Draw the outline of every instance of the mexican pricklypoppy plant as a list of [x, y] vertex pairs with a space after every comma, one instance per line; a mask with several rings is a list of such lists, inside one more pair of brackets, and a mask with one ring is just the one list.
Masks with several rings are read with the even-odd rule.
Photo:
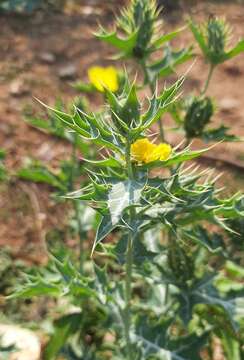
[[[211, 359], [213, 341], [218, 337], [227, 360], [240, 360], [243, 352], [240, 342], [243, 326], [240, 309], [243, 298], [243, 289], [240, 285], [240, 258], [233, 256], [233, 244], [238, 242], [244, 215], [244, 197], [239, 193], [227, 199], [216, 186], [217, 177], [208, 169], [201, 170], [191, 162], [209, 149], [191, 151], [190, 146], [173, 146], [166, 142], [161, 120], [166, 112], [170, 112], [181, 128], [185, 130], [187, 141], [195, 137], [207, 137], [205, 127], [210, 123], [214, 108], [211, 98], [205, 95], [214, 67], [227, 56], [235, 55], [241, 51], [242, 42], [229, 52], [226, 48], [228, 36], [223, 23], [216, 19], [210, 21], [204, 31], [191, 22], [190, 26], [202, 49], [209, 49], [204, 54], [211, 66], [211, 71], [200, 95], [191, 97], [187, 103], [178, 98], [185, 78], [181, 78], [168, 87], [156, 85], [159, 78], [173, 73], [176, 66], [193, 57], [191, 47], [174, 52], [168, 44], [180, 31], [162, 35], [158, 26], [159, 12], [154, 1], [132, 0], [128, 8], [117, 18], [115, 31], [109, 32], [103, 29], [96, 36], [115, 47], [119, 58], [133, 58], [143, 71], [145, 85], [151, 88], [151, 97], [139, 101], [138, 90], [142, 86], [136, 82], [131, 84], [125, 73], [122, 87], [113, 68], [92, 67], [89, 71], [90, 82], [103, 96], [106, 106], [94, 113], [75, 104], [72, 112], [48, 108], [54, 118], [80, 142], [97, 150], [95, 159], [88, 151], [84, 160], [89, 181], [79, 190], [68, 192], [65, 196], [79, 204], [84, 203], [96, 212], [99, 218], [90, 251], [92, 259], [79, 268], [67, 250], [54, 255], [48, 268], [30, 275], [26, 284], [20, 287], [13, 296], [29, 297], [44, 294], [56, 297], [68, 297], [72, 310], [58, 321], [45, 353], [45, 359], [55, 359], [58, 354], [74, 359], [154, 360], [158, 359], [187, 360]], [[151, 55], [163, 46], [163, 58], [156, 61]], [[231, 272], [235, 278], [230, 285], [227, 274]], [[213, 139], [216, 134], [215, 130], [207, 133]], [[160, 124], [160, 135], [155, 129], [156, 123]]]

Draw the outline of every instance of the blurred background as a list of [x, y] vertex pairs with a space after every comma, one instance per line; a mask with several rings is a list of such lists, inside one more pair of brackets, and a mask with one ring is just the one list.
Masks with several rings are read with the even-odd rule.
[[[101, 23], [105, 28], [112, 27], [114, 16], [126, 4], [125, 0], [0, 0], [0, 174], [0, 277], [7, 280], [0, 283], [0, 292], [5, 293], [6, 288], [11, 287], [11, 281], [18, 269], [18, 261], [24, 261], [28, 264], [38, 264], [46, 262], [45, 241], [54, 242], [59, 238], [73, 247], [77, 242], [70, 221], [69, 205], [50, 196], [52, 189], [49, 185], [36, 182], [28, 182], [17, 176], [19, 169], [26, 166], [32, 161], [36, 161], [55, 171], [59, 166], [60, 161], [68, 159], [71, 153], [71, 146], [62, 140], [31, 127], [24, 119], [27, 114], [43, 111], [35, 99], [36, 98], [51, 106], [59, 99], [66, 103], [81, 94], [71, 85], [78, 80], [87, 81], [87, 69], [92, 65], [97, 64], [101, 65], [111, 63], [112, 48], [95, 39], [93, 34]], [[244, 56], [239, 56], [234, 59], [218, 67], [209, 88], [209, 92], [217, 101], [216, 123], [223, 123], [231, 128], [231, 133], [244, 137]], [[244, 1], [157, 0], [163, 8], [162, 13], [166, 33], [185, 24], [185, 20], [190, 16], [200, 22], [212, 16], [224, 16], [233, 28], [232, 38], [234, 43], [244, 35]], [[224, 172], [223, 185], [228, 184], [229, 191], [244, 190], [244, 149], [242, 143], [226, 143], [220, 145], [203, 160], [204, 166], [210, 166]], [[207, 66], [201, 58], [199, 49], [195, 48], [196, 52], [199, 56], [188, 74], [184, 92], [201, 88], [207, 73]], [[26, 303], [22, 310], [22, 317], [38, 320], [43, 316], [41, 306], [29, 308]], [[183, 47], [193, 43], [192, 34], [187, 29], [173, 42], [175, 46]], [[101, 103], [100, 95], [90, 94], [87, 96], [94, 106]], [[174, 80], [187, 70], [188, 65], [177, 69]], [[11, 303], [11, 310], [3, 305], [4, 311], [14, 313], [15, 303]], [[176, 141], [172, 136], [169, 141]]]

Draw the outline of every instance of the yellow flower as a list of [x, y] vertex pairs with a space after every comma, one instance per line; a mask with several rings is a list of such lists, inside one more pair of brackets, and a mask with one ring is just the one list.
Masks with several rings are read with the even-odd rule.
[[155, 149], [150, 153], [148, 154], [147, 161], [148, 162], [156, 161], [157, 160], [164, 161], [168, 159], [172, 151], [172, 150], [170, 145], [165, 143], [160, 143], [162, 144], [157, 145]]
[[158, 145], [151, 143], [148, 139], [144, 138], [145, 139], [140, 139], [131, 145], [131, 154], [133, 159], [138, 162], [145, 163], [149, 163], [157, 160], [164, 161], [168, 159], [172, 151], [171, 146], [167, 144], [163, 143], [162, 143]]
[[131, 145], [131, 154], [133, 159], [138, 162], [145, 162], [146, 164], [147, 160], [148, 154], [153, 151], [153, 150], [156, 145], [152, 144], [149, 140], [145, 138], [146, 139], [140, 139], [135, 142]]
[[118, 75], [116, 70], [113, 66], [107, 67], [94, 66], [88, 69], [88, 76], [91, 83], [98, 90], [102, 92], [106, 91], [105, 90], [104, 88], [108, 88], [109, 90], [113, 92], [117, 91], [119, 86], [118, 81]]

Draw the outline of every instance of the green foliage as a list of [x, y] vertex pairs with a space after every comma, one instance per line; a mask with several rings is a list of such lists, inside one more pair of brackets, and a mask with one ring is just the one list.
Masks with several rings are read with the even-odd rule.
[[80, 313], [72, 313], [74, 314], [69, 314], [64, 316], [56, 321], [54, 325], [55, 327], [55, 331], [46, 348], [44, 356], [45, 360], [49, 360], [54, 359], [59, 352], [63, 345], [72, 334], [76, 333], [79, 327], [82, 318]]
[[184, 126], [186, 133], [187, 137], [190, 138], [201, 136], [206, 125], [209, 124], [211, 117], [213, 114], [213, 105], [211, 99], [208, 97], [202, 98], [198, 98], [194, 97], [191, 101], [187, 110], [184, 121]]
[[88, 285], [90, 280], [81, 275], [76, 265], [70, 260], [69, 254], [65, 254], [63, 250], [62, 253], [58, 254], [52, 256], [52, 260], [47, 267], [39, 270], [34, 268], [26, 275], [26, 280], [25, 285], [16, 288], [16, 292], [8, 297], [11, 298], [17, 297], [24, 298], [29, 298], [41, 295], [45, 295], [57, 297], [62, 296], [76, 296], [80, 298], [85, 297], [85, 298], [96, 295]]
[[34, 166], [30, 166], [25, 168], [20, 169], [17, 174], [18, 177], [24, 180], [49, 184], [50, 185], [60, 190], [67, 191], [66, 181], [62, 180], [66, 180], [65, 175], [64, 173], [59, 174], [57, 175], [48, 170], [46, 167], [37, 164], [35, 165], [34, 163]]
[[139, 106], [138, 101], [135, 95], [135, 89], [133, 85], [129, 85], [128, 80], [123, 90], [122, 94], [117, 96], [107, 89], [107, 97], [110, 107], [109, 111], [111, 118], [100, 114], [87, 114], [76, 107], [72, 115], [50, 107], [47, 108], [61, 120], [66, 127], [71, 129], [81, 136], [85, 140], [91, 140], [97, 145], [101, 145], [118, 154], [124, 154], [126, 145], [126, 138], [129, 137], [131, 142], [136, 141], [152, 124], [156, 122], [159, 118], [167, 109], [176, 96], [184, 80], [185, 79], [181, 78], [168, 88], [158, 95], [156, 93], [149, 101], [148, 110], [139, 116]]
[[0, 273], [1, 279], [0, 288], [0, 292], [2, 296], [6, 296], [13, 291], [13, 289], [16, 283], [16, 279], [20, 280], [20, 274], [25, 268], [22, 262], [20, 261], [14, 261], [14, 259], [11, 255], [9, 250], [7, 249], [1, 249], [0, 254]]
[[[161, 35], [162, 23], [160, 19], [160, 14], [154, 1], [152, 2], [133, 0], [117, 19], [115, 31], [111, 33], [103, 29], [96, 34], [99, 39], [110, 44], [120, 51], [118, 57], [128, 58], [132, 57], [143, 72], [144, 76], [144, 84], [149, 86], [153, 94], [156, 88], [156, 84], [159, 78], [168, 76], [175, 72], [177, 66], [189, 61], [193, 57], [192, 46], [187, 47], [179, 50], [173, 50], [169, 42], [179, 35], [184, 29], [179, 29], [168, 34]], [[210, 65], [210, 71], [204, 87], [199, 96], [193, 96], [185, 111], [185, 115], [177, 122], [177, 126], [184, 129], [188, 139], [196, 137], [201, 137], [205, 142], [214, 141], [238, 141], [237, 137], [228, 133], [228, 128], [223, 125], [215, 129], [205, 129], [210, 122], [213, 112], [212, 100], [208, 97], [204, 97], [214, 70], [216, 66], [236, 56], [244, 51], [244, 41], [242, 40], [232, 49], [227, 49], [230, 35], [230, 29], [224, 20], [213, 17], [202, 27], [195, 23], [193, 20], [189, 21], [189, 26], [193, 34], [203, 53], [204, 57]], [[181, 112], [180, 106], [176, 102], [172, 113], [173, 119], [181, 117], [179, 113]], [[156, 60], [150, 56], [159, 49], [164, 54]], [[164, 134], [162, 124], [160, 128], [161, 139], [164, 140]], [[122, 39], [121, 32], [124, 36]]]
[[211, 125], [214, 115], [215, 109], [215, 105], [212, 99], [207, 96], [203, 95], [197, 96], [190, 96], [176, 103], [173, 103], [169, 110], [173, 118], [176, 123], [177, 129], [184, 129], [185, 135], [188, 140], [195, 138], [201, 138], [204, 142], [229, 141], [241, 141], [238, 137], [229, 133], [230, 128], [222, 125], [216, 128], [212, 128]]
[[[138, 359], [165, 359], [186, 360], [190, 359], [195, 360], [201, 360], [199, 353], [202, 346], [206, 340], [206, 335], [198, 336], [193, 334], [186, 336], [181, 337], [181, 339], [173, 340], [169, 338], [168, 333], [170, 322], [165, 320], [154, 324], [148, 324], [148, 322], [145, 318], [141, 318], [138, 322], [136, 329], [136, 333], [133, 338], [134, 339], [139, 350], [139, 355]], [[152, 357], [153, 354], [156, 357]]]
[[153, 82], [155, 82], [158, 77], [165, 77], [171, 75], [175, 70], [176, 66], [180, 65], [191, 59], [192, 59], [192, 48], [190, 47], [185, 49], [177, 50], [176, 51], [172, 50], [169, 44], [164, 47], [164, 50], [162, 59], [156, 61], [147, 66], [147, 71], [149, 79]]
[[[74, 135], [64, 127], [62, 123], [56, 115], [52, 112], [47, 112], [47, 116], [36, 116], [31, 108], [26, 107], [24, 111], [24, 118], [27, 123], [36, 128], [44, 132], [65, 140], [76, 146], [85, 156], [88, 151], [88, 148], [80, 138]], [[74, 106], [78, 106], [81, 111], [85, 110], [88, 105], [86, 101], [82, 98], [78, 97], [74, 99], [74, 103], [65, 105], [61, 99], [57, 99], [55, 103], [55, 108], [61, 112], [66, 109], [73, 110]]]
[[[145, 83], [154, 83], [160, 77], [170, 75], [175, 71], [175, 67], [191, 59], [193, 55], [191, 46], [185, 49], [173, 51], [168, 43], [182, 32], [183, 29], [179, 29], [170, 33], [161, 35], [162, 22], [159, 18], [159, 11], [157, 8], [156, 1], [132, 0], [127, 9], [121, 11], [121, 15], [117, 18], [116, 27], [117, 32], [109, 32], [102, 28], [96, 35], [101, 40], [113, 45], [119, 52], [115, 58], [128, 58], [132, 57], [142, 68], [144, 73]], [[163, 53], [162, 59], [156, 61], [149, 58], [153, 53], [161, 49], [164, 44], [165, 46]], [[123, 39], [119, 34], [124, 34]]]
[[155, 1], [148, 2], [144, 0], [140, 1], [136, 0], [133, 0], [127, 10], [122, 11], [120, 19], [118, 17], [117, 25], [127, 34], [136, 33], [136, 42], [134, 47], [132, 51], [133, 55], [138, 58], [143, 58], [149, 49], [146, 49], [151, 42], [155, 31], [155, 21], [158, 16], [156, 5]]
[[[224, 260], [226, 254], [221, 236], [217, 234], [209, 234], [205, 228], [206, 224], [221, 227], [223, 232], [233, 232], [225, 218], [231, 221], [243, 217], [242, 203], [244, 198], [239, 194], [225, 199], [219, 196], [219, 192], [215, 187], [215, 180], [205, 176], [207, 171], [199, 172], [197, 168], [189, 170], [183, 166], [185, 162], [201, 155], [204, 150], [190, 152], [189, 147], [180, 151], [174, 150], [167, 160], [141, 164], [132, 159], [131, 152], [131, 144], [147, 135], [148, 129], [160, 116], [174, 99], [182, 83], [182, 78], [176, 84], [150, 99], [148, 109], [143, 111], [135, 86], [126, 81], [122, 94], [115, 95], [107, 90], [106, 95], [108, 107], [103, 115], [88, 114], [76, 107], [72, 115], [56, 109], [49, 109], [67, 129], [71, 128], [84, 139], [93, 143], [106, 145], [109, 153], [107, 158], [88, 162], [90, 181], [85, 187], [67, 194], [67, 198], [77, 201], [83, 201], [99, 213], [101, 220], [97, 229], [92, 251], [93, 257], [98, 249], [110, 258], [117, 259], [118, 266], [126, 272], [125, 288], [120, 284], [121, 274], [112, 271], [115, 265], [108, 259], [110, 269], [95, 266], [94, 273], [90, 272], [88, 276], [83, 275], [67, 254], [54, 258], [49, 268], [28, 275], [27, 282], [12, 295], [26, 298], [43, 294], [54, 297], [66, 296], [80, 306], [91, 299], [96, 303], [95, 307], [103, 306], [108, 316], [102, 326], [102, 333], [106, 332], [105, 327], [109, 325], [114, 334], [116, 346], [111, 351], [114, 356], [143, 359], [160, 358], [167, 356], [178, 359], [189, 359], [190, 353], [196, 359], [200, 359], [200, 349], [205, 346], [213, 330], [211, 321], [206, 318], [207, 326], [201, 328], [200, 337], [197, 328], [190, 329], [190, 325], [197, 313], [199, 307], [205, 306], [206, 310], [219, 312], [226, 319], [233, 334], [239, 330], [234, 315], [237, 310], [236, 303], [241, 296], [240, 292], [222, 295], [214, 283], [216, 272], [214, 268], [207, 268], [207, 258], [217, 256]], [[47, 359], [52, 359], [57, 353], [68, 350], [63, 345], [69, 343], [79, 332], [82, 313], [70, 314], [58, 320], [46, 351]], [[153, 308], [151, 308], [149, 320], [143, 320], [150, 309], [145, 305], [140, 318], [135, 309], [141, 307], [141, 302], [147, 302], [153, 292], [154, 287], [160, 285], [169, 287], [168, 301], [172, 304], [167, 316], [169, 321], [155, 322]], [[152, 250], [144, 239], [144, 234], [155, 229], [165, 229], [169, 239]], [[164, 177], [154, 176], [151, 168], [171, 168], [170, 174]], [[104, 241], [110, 233], [116, 232], [120, 239], [118, 243], [103, 245]], [[169, 330], [178, 324], [184, 331], [184, 337], [174, 336]], [[102, 345], [93, 347], [90, 356], [96, 356]], [[136, 286], [141, 287], [141, 295], [136, 295]], [[126, 347], [120, 334], [126, 333]], [[159, 307], [164, 308], [161, 298]], [[163, 310], [157, 314], [164, 316]], [[165, 265], [161, 262], [166, 257]]]
[[190, 21], [189, 25], [192, 32], [197, 42], [203, 53], [205, 58], [214, 66], [215, 66], [238, 55], [244, 51], [244, 40], [240, 40], [236, 46], [230, 49], [227, 49], [228, 44], [230, 36], [230, 30], [228, 26], [224, 20], [215, 17], [210, 19], [203, 27], [199, 29], [199, 26], [192, 21]]
[[[211, 67], [203, 91], [188, 100], [178, 101], [184, 80], [184, 76], [164, 89], [156, 85], [159, 78], [173, 74], [176, 65], [182, 64], [193, 56], [191, 47], [175, 51], [168, 43], [183, 30], [177, 30], [169, 34], [160, 34], [159, 15], [155, 2], [132, 0], [128, 8], [123, 10], [116, 23], [116, 30], [112, 32], [101, 30], [97, 37], [115, 47], [119, 57], [133, 58], [143, 72], [145, 85], [150, 87], [151, 95], [146, 104], [138, 93], [141, 88], [125, 74], [123, 84], [115, 94], [104, 87], [104, 99], [106, 106], [101, 111], [91, 112], [88, 105], [76, 102], [73, 107], [57, 104], [53, 107], [45, 106], [49, 115], [48, 122], [29, 116], [29, 123], [67, 141], [73, 145], [72, 159], [56, 172], [39, 165], [19, 170], [18, 176], [32, 181], [45, 182], [57, 189], [63, 197], [73, 201], [80, 238], [80, 260], [64, 247], [60, 253], [53, 253], [49, 263], [45, 268], [31, 270], [26, 278], [26, 282], [18, 287], [11, 297], [30, 298], [41, 295], [57, 298], [65, 297], [72, 308], [55, 321], [50, 339], [45, 351], [45, 359], [50, 360], [60, 355], [68, 359], [104, 359], [150, 360], [155, 359], [202, 360], [202, 349], [210, 353], [212, 336], [218, 336], [228, 359], [241, 358], [240, 338], [243, 325], [241, 314], [243, 299], [243, 290], [240, 286], [241, 272], [238, 251], [242, 249], [242, 229], [244, 218], [243, 204], [244, 196], [239, 193], [226, 198], [216, 186], [216, 177], [212, 178], [210, 170], [202, 170], [186, 163], [200, 156], [209, 149], [191, 150], [190, 146], [176, 147], [166, 156], [163, 151], [165, 144], [155, 145], [146, 139], [150, 136], [157, 142], [154, 126], [166, 112], [170, 113], [175, 121], [178, 129], [184, 129], [187, 140], [198, 136], [206, 141], [219, 140], [236, 140], [223, 125], [215, 129], [209, 128], [214, 110], [212, 99], [206, 93], [213, 71], [217, 65], [242, 51], [242, 41], [230, 51], [226, 50], [228, 33], [225, 23], [217, 19], [210, 19], [204, 30], [191, 21], [190, 27]], [[90, 249], [93, 259], [84, 258], [84, 242], [91, 228], [85, 218], [85, 211], [88, 207], [97, 213], [99, 219]], [[144, 155], [159, 149], [162, 153], [146, 162]], [[83, 162], [81, 167], [76, 158], [77, 149], [83, 152]], [[164, 56], [155, 61], [154, 56], [159, 49]], [[76, 190], [81, 175], [85, 178], [81, 182], [81, 190]], [[160, 129], [161, 140], [165, 138], [162, 123]], [[139, 158], [133, 153], [138, 144]]]

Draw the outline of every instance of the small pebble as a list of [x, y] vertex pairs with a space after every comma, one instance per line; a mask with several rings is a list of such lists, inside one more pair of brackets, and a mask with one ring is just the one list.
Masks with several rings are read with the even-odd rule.
[[67, 64], [59, 69], [58, 74], [61, 79], [71, 79], [75, 78], [77, 73], [77, 69], [75, 65], [73, 64]]
[[10, 89], [9, 91], [11, 95], [17, 97], [25, 95], [29, 93], [30, 91], [25, 82], [23, 81], [25, 80], [17, 79], [10, 84]]
[[44, 52], [39, 55], [39, 59], [44, 63], [49, 64], [53, 64], [55, 62], [56, 58], [54, 54], [49, 52]]
[[239, 106], [239, 101], [233, 98], [225, 97], [227, 98], [223, 98], [219, 103], [219, 107], [222, 108], [220, 109], [226, 111], [235, 109], [236, 108]]
[[41, 352], [41, 345], [39, 340], [35, 333], [27, 329], [22, 328], [16, 325], [12, 325], [0, 324], [0, 329], [1, 345], [7, 347], [13, 345], [15, 346], [16, 350], [14, 349], [9, 355], [8, 360], [39, 360]]

